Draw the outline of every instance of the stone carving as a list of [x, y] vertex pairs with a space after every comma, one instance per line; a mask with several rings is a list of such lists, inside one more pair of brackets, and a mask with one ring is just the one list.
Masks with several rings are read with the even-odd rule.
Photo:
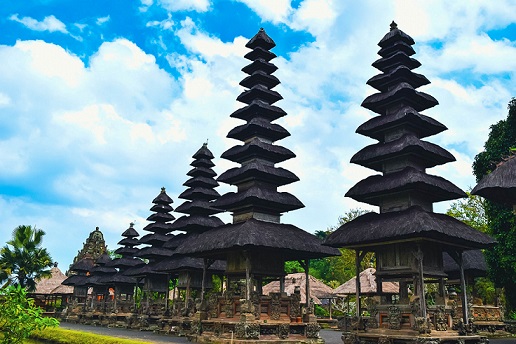
[[271, 300], [270, 319], [273, 320], [279, 320], [280, 318], [281, 309], [281, 305], [280, 301], [281, 295], [280, 293], [270, 293]]
[[199, 335], [202, 333], [202, 329], [201, 322], [199, 319], [194, 319], [191, 324], [190, 333], [195, 335]]
[[378, 328], [378, 320], [377, 322], [378, 308], [377, 310], [378, 301], [375, 299], [371, 297], [367, 297], [365, 300], [366, 307], [370, 314], [370, 318], [368, 319], [367, 326], [369, 328]]
[[222, 333], [222, 323], [218, 322], [217, 321], [214, 325], [213, 331], [216, 336], [220, 336]]
[[439, 340], [438, 340], [434, 338], [430, 338], [418, 337], [415, 341], [416, 344], [439, 344]]
[[319, 324], [317, 323], [308, 323], [306, 326], [306, 337], [309, 338], [319, 338], [319, 332], [321, 328]]
[[447, 316], [445, 312], [445, 307], [441, 305], [442, 306], [437, 306], [435, 315], [436, 329], [438, 331], [446, 331], [448, 328], [448, 321]]
[[290, 325], [288, 324], [279, 324], [278, 329], [278, 337], [281, 339], [285, 339], [289, 336], [290, 330]]
[[210, 295], [207, 301], [207, 312], [209, 317], [212, 318], [217, 318], [218, 316], [218, 296], [217, 294], [214, 294]]
[[384, 336], [380, 336], [378, 339], [378, 344], [392, 344], [393, 340], [389, 338]]
[[251, 302], [253, 306], [253, 312], [252, 312], [257, 320], [259, 320], [260, 316], [260, 297], [259, 293], [255, 292], [252, 292], [251, 297]]
[[239, 322], [239, 323], [235, 325], [235, 334], [238, 339], [259, 339], [260, 331], [260, 327], [258, 323], [253, 323]]
[[295, 293], [290, 296], [291, 304], [291, 317], [297, 317], [301, 316], [301, 304], [300, 306], [301, 295], [297, 293]]
[[399, 307], [395, 306], [390, 306], [388, 309], [388, 319], [389, 329], [392, 329], [397, 330], [401, 329], [401, 311]]
[[430, 329], [428, 325], [427, 319], [423, 317], [415, 317], [415, 321], [414, 325], [415, 329], [416, 330], [421, 334], [429, 333], [430, 331]]
[[344, 344], [357, 344], [359, 341], [357, 336], [355, 333], [347, 332], [341, 336], [341, 338]]

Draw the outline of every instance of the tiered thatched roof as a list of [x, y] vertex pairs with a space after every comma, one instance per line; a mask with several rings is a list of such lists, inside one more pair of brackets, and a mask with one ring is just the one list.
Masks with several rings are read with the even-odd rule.
[[[289, 295], [294, 294], [296, 287], [300, 287], [298, 289], [301, 296], [301, 303], [306, 303], [306, 273], [293, 273], [285, 276], [285, 292]], [[326, 298], [331, 298], [333, 295], [333, 289], [309, 274], [309, 280], [310, 296], [313, 300], [315, 304], [321, 305], [322, 303], [321, 299]], [[272, 292], [280, 292], [280, 281], [273, 281], [263, 286], [262, 291], [265, 296]]]
[[425, 169], [456, 160], [451, 154], [439, 146], [422, 140], [422, 138], [436, 134], [447, 129], [444, 125], [431, 118], [418, 113], [439, 104], [431, 95], [415, 90], [421, 86], [429, 83], [427, 78], [411, 71], [420, 66], [420, 62], [410, 57], [416, 53], [411, 46], [415, 43], [413, 39], [398, 28], [393, 21], [390, 31], [379, 42], [380, 49], [378, 54], [382, 57], [372, 64], [383, 73], [370, 78], [368, 84], [380, 91], [369, 96], [363, 101], [362, 106], [380, 115], [359, 126], [357, 132], [380, 141], [363, 149], [352, 158], [351, 162], [379, 171], [382, 175], [375, 175], [360, 181], [346, 193], [348, 197], [380, 207], [380, 214], [369, 213], [343, 225], [326, 239], [326, 244], [336, 247], [356, 247], [373, 244], [379, 245], [383, 242], [424, 240], [437, 241], [450, 247], [479, 248], [495, 244], [491, 238], [446, 215], [434, 214], [432, 210], [434, 202], [449, 200], [467, 196], [464, 192], [444, 178], [427, 174]]
[[33, 294], [72, 294], [74, 288], [66, 286], [60, 284], [67, 279], [67, 278], [57, 266], [57, 262], [50, 270], [51, 275], [49, 278], [45, 278], [38, 280], [36, 284], [36, 288]]
[[[484, 256], [481, 250], [471, 250], [463, 252], [463, 267], [466, 277], [482, 277], [487, 275], [488, 266]], [[443, 259], [444, 271], [448, 274], [448, 278], [456, 280], [460, 278], [460, 272], [458, 264], [456, 263], [450, 255], [445, 252], [443, 254]]]
[[269, 50], [276, 45], [262, 28], [246, 45], [251, 51], [244, 57], [253, 62], [241, 70], [249, 75], [240, 84], [247, 89], [236, 99], [248, 105], [232, 113], [231, 117], [245, 120], [246, 124], [240, 125], [229, 132], [228, 136], [244, 143], [233, 147], [222, 154], [223, 158], [239, 163], [240, 167], [233, 168], [220, 175], [218, 181], [238, 186], [238, 191], [226, 193], [214, 202], [214, 206], [233, 213], [233, 224], [222, 226], [191, 238], [178, 247], [177, 252], [183, 254], [224, 259], [232, 252], [252, 251], [261, 252], [269, 257], [276, 257], [280, 259], [299, 259], [316, 258], [331, 255], [339, 255], [338, 251], [322, 247], [318, 238], [294, 226], [281, 224], [279, 220], [283, 212], [299, 209], [304, 206], [293, 194], [277, 191], [279, 187], [299, 180], [293, 173], [274, 165], [294, 157], [294, 153], [288, 149], [274, 143], [290, 135], [286, 129], [271, 122], [287, 114], [282, 109], [272, 104], [283, 98], [273, 89], [280, 81], [271, 74], [278, 68], [270, 61], [277, 56]]

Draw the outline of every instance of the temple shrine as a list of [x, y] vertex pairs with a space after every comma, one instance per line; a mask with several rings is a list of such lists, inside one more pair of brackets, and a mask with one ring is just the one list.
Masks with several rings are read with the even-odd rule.
[[[411, 71], [421, 64], [411, 57], [415, 52], [412, 47], [415, 42], [392, 22], [390, 31], [379, 42], [381, 58], [372, 64], [383, 73], [371, 78], [367, 83], [379, 91], [363, 100], [362, 106], [378, 114], [357, 128], [357, 133], [373, 138], [379, 142], [366, 147], [352, 157], [351, 162], [381, 172], [359, 182], [346, 193], [347, 197], [379, 207], [381, 212], [365, 214], [343, 225], [327, 238], [325, 244], [335, 247], [344, 247], [356, 250], [357, 271], [360, 271], [361, 260], [367, 252], [374, 252], [376, 257], [376, 277], [379, 289], [384, 281], [395, 281], [399, 283], [399, 299], [394, 301], [390, 298], [382, 297], [380, 301], [367, 300], [367, 316], [363, 316], [361, 302], [357, 303], [353, 331], [345, 332], [343, 337], [344, 343], [353, 343], [357, 340], [365, 343], [406, 342], [429, 343], [477, 343], [484, 342], [484, 338], [473, 334], [469, 316], [464, 273], [463, 255], [465, 251], [490, 247], [496, 243], [492, 238], [451, 217], [433, 212], [433, 203], [465, 197], [465, 193], [446, 179], [426, 173], [426, 169], [455, 160], [450, 153], [438, 146], [421, 139], [446, 130], [445, 125], [419, 112], [439, 104], [433, 97], [415, 89], [429, 83], [426, 77]], [[448, 299], [445, 290], [446, 274], [443, 267], [443, 252], [447, 253], [458, 264], [462, 292], [460, 306]], [[430, 306], [425, 298], [425, 285], [431, 283], [437, 285], [439, 292], [434, 304]], [[361, 300], [360, 281], [357, 277], [357, 300]]]

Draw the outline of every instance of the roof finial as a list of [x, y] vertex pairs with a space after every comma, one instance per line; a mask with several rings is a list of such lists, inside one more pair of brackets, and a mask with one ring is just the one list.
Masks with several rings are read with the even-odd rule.
[[392, 21], [390, 25], [390, 29], [391, 31], [396, 29], [398, 28], [396, 23], [393, 21]]
[[161, 189], [161, 193], [165, 193], [166, 191], [165, 187], [162, 187]]
[[208, 144], [209, 139], [207, 137], [206, 142], [203, 143], [203, 145], [205, 148]]

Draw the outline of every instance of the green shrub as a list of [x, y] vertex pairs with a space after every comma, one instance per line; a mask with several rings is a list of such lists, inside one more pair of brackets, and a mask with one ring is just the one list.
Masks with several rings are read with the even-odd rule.
[[49, 327], [57, 326], [59, 323], [55, 318], [46, 318], [42, 316], [43, 310], [35, 305], [33, 299], [27, 298], [25, 289], [18, 285], [8, 287], [0, 290], [0, 299], [1, 303], [0, 312], [0, 330], [3, 334], [2, 344], [15, 344], [22, 343], [24, 339], [28, 338], [34, 330], [42, 329]]

